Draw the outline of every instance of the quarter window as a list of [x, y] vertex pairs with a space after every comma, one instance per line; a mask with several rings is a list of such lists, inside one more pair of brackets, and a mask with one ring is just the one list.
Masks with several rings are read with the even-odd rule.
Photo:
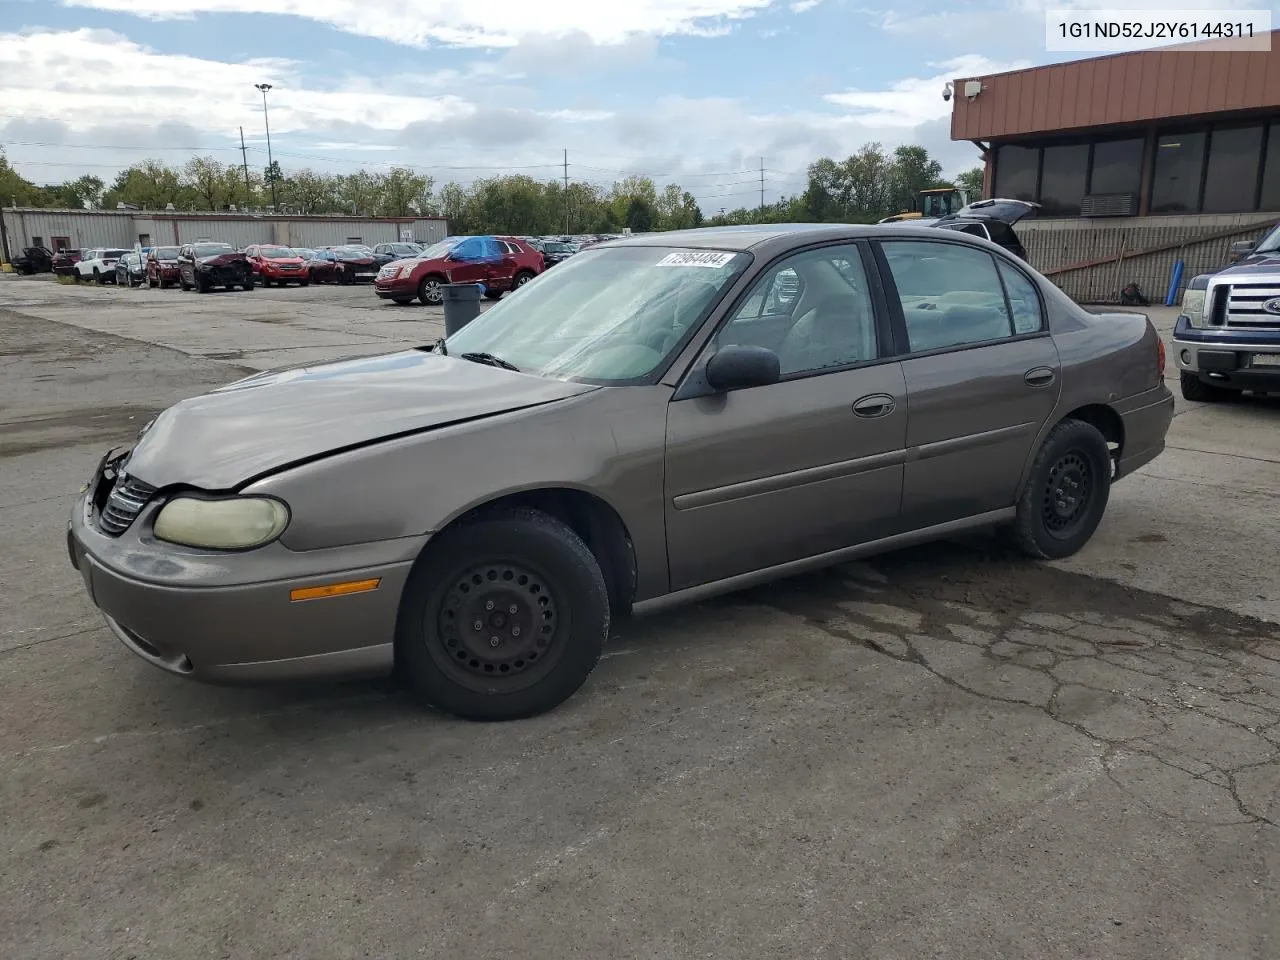
[[986, 252], [962, 245], [922, 241], [889, 241], [882, 244], [901, 303], [911, 352], [919, 352], [1002, 339], [1013, 335], [1013, 326], [994, 258]]
[[782, 377], [800, 375], [877, 359], [878, 355], [874, 310], [859, 250], [855, 245], [843, 244], [793, 255], [764, 272], [715, 338], [715, 348], [736, 344], [768, 347], [778, 353]]
[[997, 266], [1004, 283], [1012, 318], [1015, 336], [1039, 332], [1043, 326], [1040, 298], [1032, 282], [1016, 268], [997, 258]]

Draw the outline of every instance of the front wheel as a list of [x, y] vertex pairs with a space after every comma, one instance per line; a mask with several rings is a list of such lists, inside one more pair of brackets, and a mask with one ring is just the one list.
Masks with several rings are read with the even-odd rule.
[[410, 575], [402, 600], [396, 640], [397, 667], [412, 690], [429, 705], [462, 718], [477, 720], [510, 720], [536, 715], [557, 707], [583, 685], [599, 658], [609, 629], [609, 602], [603, 575], [591, 552], [572, 529], [543, 512], [522, 508], [485, 513], [448, 530], [430, 544]]
[[440, 282], [438, 278], [428, 277], [422, 280], [418, 288], [418, 299], [425, 305], [438, 305], [442, 303], [443, 296]]
[[102, 273], [95, 267], [92, 272], [94, 284], [103, 285], [105, 281]]
[[1093, 426], [1080, 420], [1068, 419], [1056, 425], [1049, 433], [1034, 460], [1028, 481], [1018, 502], [1014, 529], [1019, 546], [1031, 556], [1044, 559], [1060, 559], [1073, 555], [1089, 541], [1101, 520], [1107, 506], [1112, 473], [1112, 461], [1106, 438]]
[[1185, 400], [1196, 402], [1216, 402], [1231, 399], [1239, 395], [1240, 391], [1205, 383], [1194, 373], [1183, 371], [1180, 374], [1180, 381], [1181, 393]]

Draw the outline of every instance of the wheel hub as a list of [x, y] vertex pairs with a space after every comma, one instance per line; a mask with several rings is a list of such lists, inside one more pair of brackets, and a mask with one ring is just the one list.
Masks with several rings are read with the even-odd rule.
[[440, 638], [451, 661], [462, 671], [485, 676], [513, 675], [529, 668], [545, 655], [556, 633], [558, 616], [554, 600], [542, 579], [533, 572], [514, 564], [488, 564], [468, 570], [456, 579], [448, 591], [441, 606], [438, 625]]
[[1086, 510], [1091, 492], [1091, 471], [1088, 463], [1080, 454], [1072, 452], [1060, 458], [1051, 471], [1045, 492], [1043, 517], [1046, 526], [1051, 532], [1062, 533], [1066, 532], [1081, 520]]

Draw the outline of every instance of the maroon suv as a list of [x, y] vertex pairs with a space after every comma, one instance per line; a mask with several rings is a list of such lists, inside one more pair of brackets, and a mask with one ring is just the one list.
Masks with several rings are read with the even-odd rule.
[[509, 236], [450, 237], [426, 249], [417, 258], [395, 261], [381, 268], [375, 281], [375, 291], [379, 297], [404, 305], [416, 298], [422, 303], [433, 305], [443, 302], [442, 286], [449, 283], [483, 283], [488, 299], [498, 299], [505, 292], [518, 288], [545, 270], [543, 255], [524, 241]]

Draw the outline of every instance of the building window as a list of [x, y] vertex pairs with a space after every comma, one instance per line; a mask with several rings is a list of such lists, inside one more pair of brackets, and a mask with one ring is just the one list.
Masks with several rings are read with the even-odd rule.
[[1036, 201], [1040, 149], [1011, 145], [1000, 146], [997, 152], [995, 175], [995, 196], [1000, 198]]
[[1085, 193], [1088, 168], [1089, 147], [1087, 143], [1070, 145], [1044, 147], [1040, 187], [1041, 216], [1055, 217], [1079, 216], [1081, 209], [1081, 200]]
[[1203, 207], [1204, 213], [1226, 213], [1250, 211], [1254, 209], [1263, 133], [1262, 126], [1240, 128], [1219, 128], [1213, 130], [1210, 137]]
[[69, 248], [70, 248], [70, 238], [54, 236], [51, 240], [52, 247], [54, 252], [60, 252]]
[[142, 248], [149, 248], [151, 245], [151, 238], [149, 233], [139, 233], [139, 243]]
[[1088, 191], [1090, 195], [1102, 195], [1131, 193], [1136, 196], [1140, 189], [1144, 142], [1142, 138], [1100, 141], [1094, 145], [1091, 173]]
[[1259, 209], [1263, 211], [1280, 211], [1280, 121], [1270, 123], [1267, 139]]
[[1150, 209], [1151, 213], [1197, 213], [1201, 206], [1201, 192], [1205, 150], [1207, 136], [1205, 132], [1188, 132], [1161, 136], [1157, 143]]

